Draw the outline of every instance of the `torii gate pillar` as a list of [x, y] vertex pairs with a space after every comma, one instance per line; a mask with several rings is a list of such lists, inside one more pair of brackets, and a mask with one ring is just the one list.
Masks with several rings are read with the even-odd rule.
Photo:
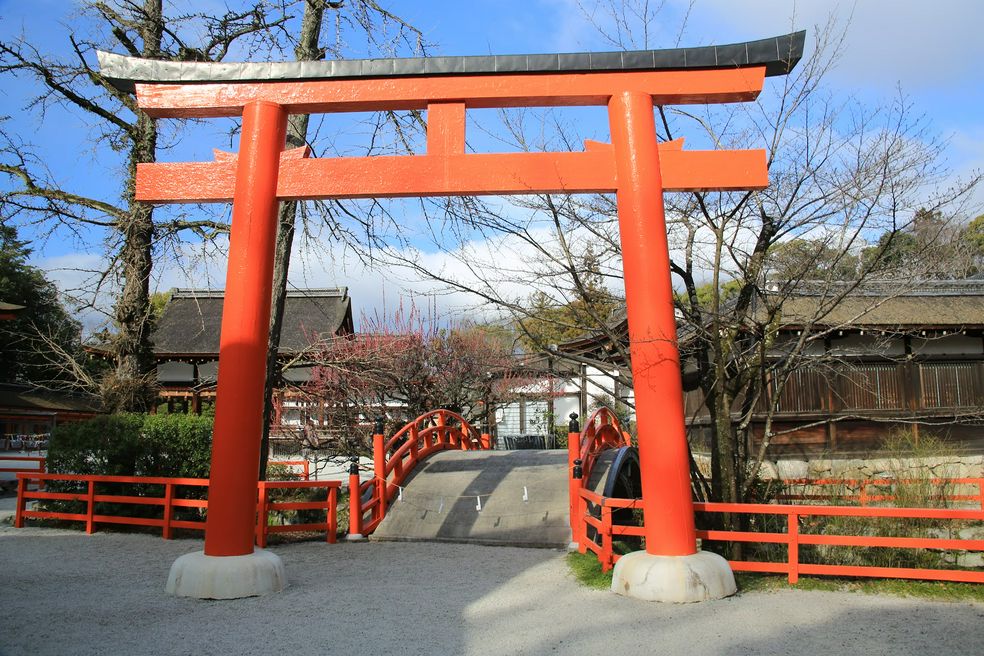
[[609, 100], [610, 129], [616, 166], [617, 200], [640, 461], [646, 549], [624, 555], [615, 565], [611, 590], [624, 595], [654, 601], [690, 602], [729, 596], [737, 591], [734, 577], [728, 562], [716, 553], [697, 551], [679, 357], [659, 155], [652, 96], [636, 92], [622, 92]]

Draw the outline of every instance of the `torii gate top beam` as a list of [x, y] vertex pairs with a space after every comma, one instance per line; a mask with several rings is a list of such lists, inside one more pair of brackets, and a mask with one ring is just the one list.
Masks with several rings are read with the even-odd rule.
[[[622, 52], [262, 63], [195, 63], [150, 61], [99, 52], [100, 67], [104, 76], [121, 89], [138, 91], [141, 109], [153, 117], [213, 117], [241, 115], [244, 102], [270, 99], [293, 113], [425, 109], [428, 103], [458, 101], [474, 108], [530, 106], [606, 105], [614, 89], [650, 92], [657, 104], [740, 102], [754, 99], [761, 87], [761, 76], [786, 74], [802, 58], [805, 31], [762, 40], [719, 46]], [[427, 93], [420, 96], [424, 79]]]

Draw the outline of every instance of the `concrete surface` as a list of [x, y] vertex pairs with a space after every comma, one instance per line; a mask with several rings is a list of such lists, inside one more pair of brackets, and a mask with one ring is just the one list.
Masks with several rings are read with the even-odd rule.
[[432, 455], [412, 473], [405, 485], [402, 501], [394, 500], [384, 520], [370, 538], [374, 540], [429, 540], [567, 548], [570, 538], [566, 450], [517, 450], [513, 451], [446, 451]]
[[579, 586], [568, 573], [563, 553], [550, 550], [433, 543], [304, 543], [271, 548], [283, 559], [292, 585], [280, 594], [228, 601], [206, 601], [168, 596], [163, 589], [169, 566], [178, 555], [201, 548], [201, 541], [166, 541], [157, 536], [0, 528], [0, 589], [4, 590], [0, 625], [0, 653], [5, 656], [92, 655], [163, 656], [229, 654], [242, 655], [499, 655], [627, 656], [659, 654], [712, 655], [862, 654], [871, 656], [980, 654], [984, 604], [946, 603], [852, 594], [790, 591], [742, 594], [723, 600], [684, 605], [647, 603]]

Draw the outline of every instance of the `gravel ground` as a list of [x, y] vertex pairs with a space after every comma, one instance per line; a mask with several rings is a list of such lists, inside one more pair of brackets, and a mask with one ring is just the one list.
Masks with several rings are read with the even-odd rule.
[[650, 604], [580, 587], [568, 573], [562, 552], [545, 550], [424, 543], [297, 544], [273, 547], [286, 564], [291, 587], [270, 597], [218, 602], [172, 598], [162, 591], [169, 566], [178, 555], [202, 548], [199, 540], [166, 541], [152, 536], [102, 533], [91, 536], [57, 529], [0, 529], [0, 653], [4, 656], [58, 654], [192, 655], [217, 654], [347, 654], [556, 654], [600, 656], [642, 654], [886, 654], [979, 654], [984, 633], [984, 606], [838, 593], [785, 591], [744, 594], [727, 600], [690, 605]]

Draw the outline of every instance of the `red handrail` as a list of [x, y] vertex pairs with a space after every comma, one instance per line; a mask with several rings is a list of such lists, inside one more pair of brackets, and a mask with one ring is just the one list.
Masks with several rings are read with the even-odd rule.
[[[405, 425], [387, 440], [382, 433], [373, 434], [374, 478], [363, 483], [357, 475], [350, 475], [349, 489], [350, 505], [350, 534], [368, 535], [373, 532], [385, 516], [387, 506], [397, 494], [409, 474], [419, 462], [436, 452], [449, 449], [458, 450], [491, 449], [491, 436], [486, 433], [480, 433], [460, 415], [448, 410], [440, 409], [425, 413]], [[363, 502], [363, 498], [370, 489], [372, 494]]]
[[[207, 499], [183, 498], [176, 493], [178, 488], [208, 488], [209, 479], [162, 477], [112, 476], [26, 473], [18, 473], [18, 494], [14, 526], [21, 529], [26, 519], [50, 519], [85, 522], [87, 533], [94, 533], [98, 524], [115, 524], [161, 528], [163, 539], [171, 539], [174, 529], [205, 530], [205, 521], [174, 519], [174, 508], [193, 508], [208, 509]], [[260, 547], [266, 546], [268, 534], [297, 531], [326, 531], [326, 542], [334, 542], [337, 534], [337, 505], [340, 483], [336, 481], [260, 481], [258, 485], [256, 540]], [[269, 512], [307, 509], [326, 510], [325, 522], [291, 525], [269, 526]], [[327, 490], [325, 501], [279, 502], [269, 500], [269, 489], [323, 488]], [[162, 516], [158, 518], [133, 517], [121, 514], [98, 514], [96, 505], [102, 503], [153, 506], [162, 507]], [[97, 493], [96, 484], [123, 484], [162, 485], [164, 489], [162, 496], [109, 494], [102, 490]], [[27, 509], [28, 500], [55, 500], [84, 502], [86, 512], [74, 513]], [[74, 482], [85, 483], [85, 491], [71, 492], [31, 491], [26, 488], [29, 481], [48, 482]]]
[[269, 461], [268, 465], [277, 465], [287, 467], [302, 467], [302, 472], [291, 472], [304, 480], [310, 480], [310, 464], [308, 460], [290, 460], [288, 461]]
[[[984, 478], [961, 478], [904, 479], [888, 478], [864, 479], [809, 479], [805, 478], [793, 479], [780, 479], [785, 488], [796, 487], [804, 488], [801, 493], [781, 492], [775, 497], [781, 501], [814, 501], [829, 502], [834, 499], [865, 504], [897, 500], [897, 495], [889, 493], [869, 493], [868, 489], [872, 487], [893, 488], [898, 485], [927, 484], [938, 488], [938, 493], [930, 496], [933, 501], [966, 502], [976, 502], [979, 508], [984, 509]], [[958, 487], [967, 487], [976, 486], [976, 494], [956, 494], [954, 489]], [[825, 491], [810, 492], [810, 487], [822, 490], [826, 487], [838, 487], [845, 491], [823, 492]]]
[[[751, 543], [787, 544], [787, 562], [730, 561], [732, 568], [739, 571], [786, 573], [790, 583], [795, 584], [800, 574], [911, 579], [984, 583], [984, 571], [975, 570], [908, 568], [802, 563], [800, 557], [799, 545], [820, 545], [852, 547], [984, 551], [984, 540], [964, 538], [923, 538], [859, 535], [829, 535], [800, 532], [800, 519], [806, 517], [843, 516], [885, 518], [933, 519], [943, 521], [984, 521], [984, 509], [895, 508], [891, 507], [810, 505], [694, 503], [695, 511], [713, 513], [738, 513], [786, 516], [785, 532], [767, 532], [712, 530], [697, 530], [699, 539]], [[584, 502], [601, 507], [601, 517], [597, 518], [584, 511], [578, 518], [580, 525], [593, 527], [601, 539], [600, 543], [584, 538], [585, 529], [580, 530], [578, 544], [580, 553], [590, 551], [596, 554], [605, 572], [621, 557], [613, 549], [613, 536], [643, 536], [643, 527], [612, 524], [612, 513], [615, 509], [643, 507], [641, 500], [605, 498], [588, 490], [581, 490], [580, 495]]]
[[0, 472], [9, 473], [17, 473], [21, 472], [32, 473], [45, 473], [46, 469], [46, 457], [7, 456], [0, 456], [0, 462], [10, 461], [15, 462], [30, 462], [35, 463], [36, 467], [28, 469], [24, 466], [4, 467], [0, 467]]
[[[598, 454], [607, 449], [631, 445], [631, 438], [627, 432], [623, 430], [616, 416], [607, 408], [601, 407], [589, 416], [580, 433], [568, 432], [568, 455], [569, 501], [572, 541], [579, 544], [588, 542], [586, 535], [586, 524], [576, 519], [588, 514], [585, 499], [580, 493], [589, 479]], [[580, 480], [574, 476], [576, 460], [580, 460]]]

